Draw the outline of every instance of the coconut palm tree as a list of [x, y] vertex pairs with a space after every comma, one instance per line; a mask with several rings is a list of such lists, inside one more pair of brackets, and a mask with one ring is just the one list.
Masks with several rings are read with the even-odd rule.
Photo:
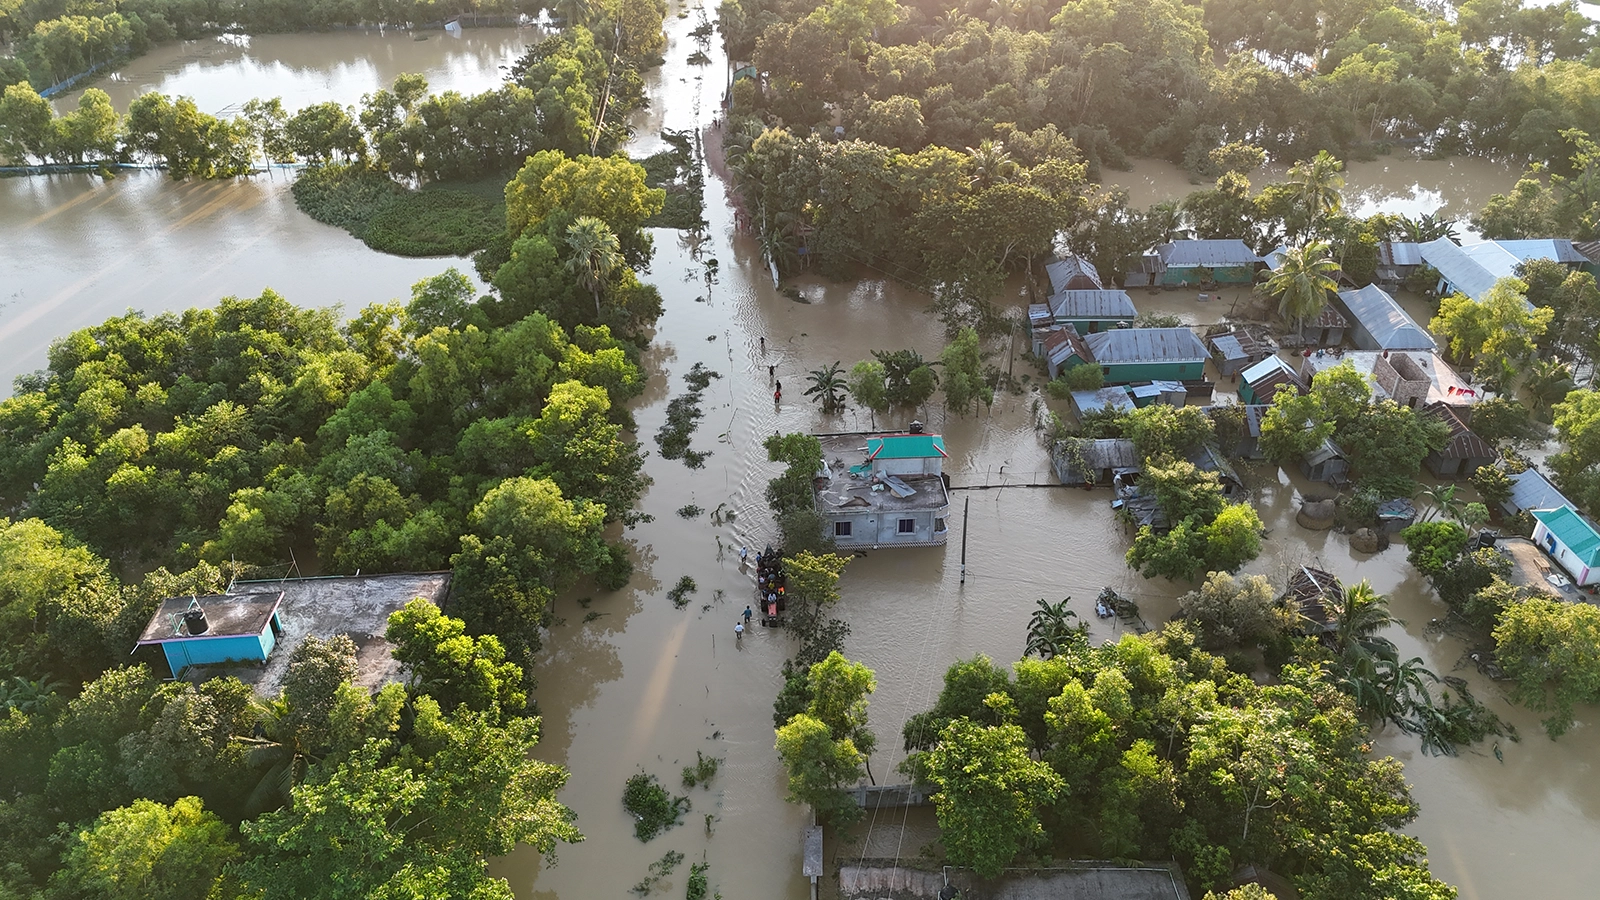
[[601, 317], [601, 296], [613, 274], [623, 264], [618, 238], [604, 221], [592, 216], [579, 216], [568, 228], [566, 242], [572, 253], [566, 264], [567, 268], [584, 288], [590, 290], [594, 296], [597, 320]]
[[1337, 288], [1336, 274], [1339, 270], [1338, 264], [1330, 257], [1328, 243], [1318, 241], [1286, 250], [1282, 267], [1265, 282], [1266, 293], [1278, 300], [1280, 315], [1287, 321], [1294, 320], [1297, 332], [1303, 328], [1305, 319], [1319, 314]]
[[1375, 591], [1366, 580], [1330, 597], [1328, 604], [1337, 624], [1333, 637], [1336, 651], [1342, 658], [1352, 661], [1362, 655], [1394, 658], [1396, 654], [1393, 643], [1378, 633], [1392, 625], [1401, 624], [1390, 612], [1387, 597]]
[[807, 377], [810, 387], [805, 390], [805, 395], [813, 397], [815, 401], [820, 403], [825, 414], [837, 412], [844, 408], [847, 384], [841, 364], [837, 361], [826, 368], [812, 370]]
[[966, 147], [973, 173], [969, 178], [969, 184], [976, 190], [981, 190], [998, 184], [1007, 182], [1014, 178], [1019, 168], [1016, 162], [1010, 155], [1002, 141], [986, 139], [976, 148]]
[[1297, 162], [1289, 171], [1289, 183], [1296, 186], [1306, 210], [1310, 222], [1315, 222], [1325, 215], [1339, 211], [1343, 200], [1341, 190], [1345, 182], [1342, 172], [1344, 163], [1323, 149], [1312, 160]]
[[953, 8], [942, 14], [935, 17], [936, 37], [942, 38], [960, 31], [971, 18], [959, 8]]
[[1072, 624], [1070, 620], [1078, 619], [1076, 612], [1067, 608], [1071, 598], [1067, 597], [1053, 605], [1042, 598], [1037, 601], [1039, 607], [1032, 615], [1028, 628], [1025, 655], [1033, 655], [1043, 659], [1050, 659], [1072, 647], [1087, 647], [1087, 625], [1083, 623]]
[[1541, 359], [1531, 365], [1524, 381], [1524, 386], [1528, 395], [1528, 406], [1531, 413], [1537, 414], [1563, 400], [1576, 386], [1570, 369], [1562, 363], [1552, 360]]
[[559, 19], [568, 26], [587, 25], [593, 20], [596, 10], [593, 0], [555, 0], [552, 10]]

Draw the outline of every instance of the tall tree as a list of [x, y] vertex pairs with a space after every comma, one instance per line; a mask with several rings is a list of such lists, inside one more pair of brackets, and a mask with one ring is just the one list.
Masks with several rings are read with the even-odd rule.
[[1267, 280], [1265, 287], [1268, 294], [1277, 299], [1280, 316], [1286, 321], [1293, 321], [1296, 331], [1302, 330], [1305, 320], [1319, 314], [1337, 288], [1338, 263], [1332, 259], [1327, 242], [1314, 241], [1307, 244], [1289, 248], [1280, 269]]
[[618, 238], [602, 220], [591, 216], [582, 216], [575, 220], [567, 230], [566, 242], [571, 255], [567, 262], [567, 268], [585, 289], [593, 293], [597, 322], [602, 318], [601, 297], [622, 262]]

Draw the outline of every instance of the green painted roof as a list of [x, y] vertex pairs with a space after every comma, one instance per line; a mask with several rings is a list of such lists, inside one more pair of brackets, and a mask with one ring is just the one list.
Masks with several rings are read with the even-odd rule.
[[869, 459], [889, 459], [948, 458], [942, 436], [930, 434], [906, 434], [868, 438], [867, 447]]
[[1553, 510], [1536, 510], [1532, 514], [1535, 519], [1544, 524], [1555, 537], [1586, 565], [1592, 567], [1600, 565], [1600, 533], [1569, 506]]

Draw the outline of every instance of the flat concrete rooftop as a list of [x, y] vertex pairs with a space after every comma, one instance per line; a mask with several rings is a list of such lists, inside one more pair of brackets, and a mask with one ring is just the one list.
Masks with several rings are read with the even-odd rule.
[[884, 511], [888, 512], [937, 509], [948, 506], [949, 501], [942, 477], [930, 475], [896, 476], [896, 479], [916, 492], [905, 499], [898, 496], [885, 485], [867, 477], [854, 477], [836, 472], [834, 477], [818, 492], [819, 501], [824, 509], [844, 511], [855, 509]]
[[391, 646], [383, 637], [389, 615], [419, 596], [442, 606], [449, 584], [450, 574], [442, 572], [345, 577], [305, 578], [234, 583], [229, 590], [235, 593], [282, 592], [283, 598], [277, 610], [283, 631], [265, 666], [195, 667], [194, 676], [204, 678], [233, 674], [265, 698], [276, 697], [294, 651], [311, 635], [326, 639], [342, 634], [350, 637], [357, 646], [357, 672], [354, 683], [369, 690], [400, 679], [401, 665], [391, 656]]

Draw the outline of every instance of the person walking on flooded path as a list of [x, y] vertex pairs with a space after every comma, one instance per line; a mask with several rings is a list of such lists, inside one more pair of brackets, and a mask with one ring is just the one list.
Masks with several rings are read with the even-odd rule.
[[766, 343], [763, 335], [760, 339], [760, 350], [764, 355], [766, 351]]
[[752, 620], [753, 614], [752, 608], [748, 604], [743, 611], [744, 624], [748, 626]]
[[775, 406], [781, 404], [781, 387], [774, 391], [774, 400]]
[[736, 621], [735, 631], [736, 633], [736, 642], [742, 642], [742, 637], [745, 632], [745, 624], [741, 621]]
[[769, 380], [775, 379], [775, 365], [769, 365]]

